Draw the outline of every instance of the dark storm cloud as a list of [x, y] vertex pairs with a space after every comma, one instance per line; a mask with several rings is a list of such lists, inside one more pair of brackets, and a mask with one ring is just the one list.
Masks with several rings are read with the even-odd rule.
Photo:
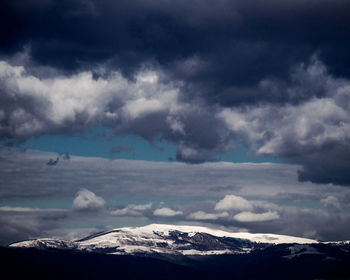
[[316, 153], [309, 156], [296, 159], [294, 160], [301, 162], [304, 168], [299, 171], [299, 179], [302, 181], [311, 181], [319, 183], [328, 183], [330, 182], [341, 185], [350, 185], [350, 176], [349, 172], [350, 160], [350, 145], [346, 144], [347, 145], [340, 145], [339, 147], [333, 146], [327, 147], [323, 153]]
[[[25, 1], [12, 1], [2, 5], [2, 26], [9, 26], [2, 31], [2, 53], [8, 54], [18, 51], [26, 44], [32, 45], [32, 56], [37, 63], [69, 70], [73, 70], [109, 60], [109, 66], [120, 70], [124, 73], [130, 73], [145, 63], [154, 63], [168, 70], [172, 77], [187, 81], [191, 95], [202, 94], [211, 101], [226, 105], [234, 105], [238, 103], [253, 103], [257, 101], [284, 101], [289, 99], [284, 93], [279, 96], [265, 96], [263, 92], [248, 89], [265, 77], [286, 77], [291, 66], [306, 59], [316, 51], [320, 51], [321, 57], [334, 72], [343, 76], [350, 76], [347, 65], [350, 61], [348, 50], [350, 42], [348, 38], [350, 24], [348, 14], [350, 7], [349, 1], [256, 1], [252, 3], [245, 1], [208, 0], [202, 1], [113, 1], [109, 0], [95, 1], [91, 0], [79, 1], [49, 1], [27, 0]], [[192, 59], [197, 59], [201, 65], [191, 65]]]
[[[269, 104], [228, 109], [223, 110], [219, 115], [224, 119], [233, 133], [245, 135], [249, 142], [254, 145], [260, 143], [256, 153], [282, 157], [288, 161], [300, 164], [304, 167], [299, 171], [299, 179], [303, 181], [311, 181], [321, 183], [334, 183], [344, 185], [349, 185], [350, 179], [348, 169], [350, 161], [350, 110], [350, 80], [337, 78], [330, 74], [324, 64], [314, 56], [308, 65], [303, 64], [292, 73], [290, 79], [294, 81], [291, 85], [284, 90], [295, 96], [302, 95], [308, 92], [315, 92], [316, 97], [297, 104], [287, 104], [283, 106], [276, 106]], [[274, 81], [266, 80], [262, 83], [272, 88], [276, 86]]]

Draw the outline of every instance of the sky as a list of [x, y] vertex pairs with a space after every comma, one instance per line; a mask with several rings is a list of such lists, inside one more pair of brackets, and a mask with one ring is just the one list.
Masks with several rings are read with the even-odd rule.
[[15, 0], [0, 2], [0, 34], [0, 227], [0, 245], [31, 238], [52, 237], [75, 239], [96, 232], [124, 226], [139, 226], [152, 223], [195, 224], [231, 231], [263, 232], [292, 235], [322, 240], [350, 240], [350, 29], [350, 2], [346, 0], [255, 0], [194, 0], [190, 1], [146, 0]]

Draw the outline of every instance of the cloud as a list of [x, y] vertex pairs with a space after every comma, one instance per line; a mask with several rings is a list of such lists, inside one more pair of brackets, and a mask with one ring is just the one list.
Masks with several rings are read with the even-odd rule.
[[[160, 137], [178, 145], [177, 152], [177, 158], [182, 161], [195, 162], [202, 162], [215, 155], [214, 153], [225, 150], [225, 142], [219, 132], [221, 120], [217, 119], [210, 109], [194, 104], [183, 103], [180, 99], [180, 86], [161, 78], [164, 74], [159, 70], [141, 70], [130, 80], [117, 71], [108, 72], [108, 74], [95, 78], [93, 71], [83, 71], [64, 76], [40, 77], [34, 73], [30, 73], [26, 67], [20, 66], [14, 66], [5, 61], [0, 61], [0, 76], [2, 96], [0, 106], [0, 139], [17, 143], [27, 140], [31, 137], [44, 134], [73, 134], [98, 126], [111, 127], [116, 135], [134, 134], [151, 142]], [[128, 152], [134, 148], [118, 144], [112, 148], [111, 153]], [[49, 165], [55, 165], [54, 159]]]
[[350, 157], [350, 116], [349, 112], [350, 100], [350, 81], [346, 79], [337, 79], [330, 75], [325, 66], [314, 56], [309, 65], [302, 64], [292, 76], [293, 82], [286, 90], [297, 95], [306, 92], [315, 92], [314, 97], [305, 101], [277, 107], [271, 104], [266, 104], [236, 109], [225, 109], [218, 114], [223, 119], [232, 133], [243, 136], [247, 139], [250, 146], [259, 154], [284, 158], [286, 161], [303, 165], [299, 173], [299, 178], [302, 182], [308, 180], [319, 183], [332, 183], [344, 185], [348, 185], [350, 181], [349, 173], [345, 170]]
[[[296, 165], [269, 163], [245, 163], [211, 162], [193, 165], [177, 162], [147, 162], [135, 160], [115, 160], [74, 156], [65, 164], [59, 164], [53, 168], [46, 166], [47, 159], [55, 156], [54, 153], [41, 152], [28, 150], [24, 152], [13, 148], [0, 148], [0, 176], [4, 183], [0, 191], [0, 196], [5, 200], [31, 200], [48, 199], [52, 197], [72, 197], [83, 187], [104, 197], [118, 194], [125, 197], [144, 196], [150, 195], [154, 197], [183, 199], [184, 200], [198, 198], [219, 200], [228, 195], [232, 195], [232, 189], [221, 186], [236, 186], [233, 190], [236, 196], [245, 197], [263, 197], [272, 199], [276, 197], [280, 200], [304, 201], [311, 200], [319, 202], [326, 194], [344, 198], [346, 203], [350, 198], [350, 190], [334, 185], [321, 184], [317, 185], [309, 182], [297, 182], [297, 171], [300, 167]], [[118, 189], [114, 183], [118, 181]], [[281, 194], [288, 194], [287, 198]]]
[[[206, 212], [202, 210], [190, 213], [187, 217], [188, 219], [199, 220], [211, 220], [216, 221], [219, 223], [231, 223], [232, 219], [241, 222], [265, 221], [270, 220], [278, 219], [279, 217], [277, 210], [281, 210], [281, 207], [273, 203], [268, 202], [263, 200], [257, 200], [249, 201], [242, 197], [230, 194], [225, 196], [225, 197], [217, 202], [214, 207], [214, 210], [224, 212], [210, 213]], [[260, 211], [266, 211], [262, 213], [255, 213], [251, 210]], [[241, 211], [238, 214], [237, 211]]]
[[[340, 75], [349, 74], [343, 62], [349, 61], [348, 42], [344, 39], [348, 33], [349, 20], [346, 12], [349, 8], [349, 3], [345, 0], [332, 1], [326, 0], [316, 6], [308, 1], [283, 1], [269, 0], [252, 5], [243, 0], [229, 1], [221, 0], [217, 1], [207, 0], [194, 3], [182, 0], [174, 2], [153, 0], [138, 0], [131, 4], [124, 0], [120, 1], [101, 0], [64, 2], [56, 0], [38, 4], [36, 0], [29, 0], [23, 3], [4, 5], [0, 23], [13, 26], [13, 30], [3, 30], [1, 38], [1, 53], [11, 54], [21, 49], [24, 44], [32, 43], [34, 61], [70, 71], [89, 65], [97, 65], [108, 60], [110, 67], [120, 68], [127, 73], [150, 63], [168, 66], [169, 70], [176, 78], [190, 81], [197, 91], [206, 87], [207, 98], [223, 103], [248, 102], [260, 97], [258, 93], [245, 94], [241, 92], [226, 92], [234, 85], [245, 85], [259, 80], [264, 76], [284, 76], [291, 63], [302, 60], [316, 50], [320, 50], [325, 58]], [[297, 24], [291, 13], [300, 15]], [[41, 18], [45, 24], [38, 23], [35, 18]], [[128, 32], [124, 30], [138, 30], [138, 32]], [[41, 40], [46, 35], [47, 41]], [[78, 31], [80, 36], [74, 36]], [[151, 35], [154, 40], [148, 40]], [[268, 24], [269, 32], [265, 29]], [[216, 89], [217, 95], [212, 94]], [[104, 30], [103, 37], [100, 30]], [[114, 42], [118, 36], [118, 43]], [[269, 99], [275, 99], [273, 95]]]
[[[307, 63], [299, 63], [290, 69], [285, 79], [277, 78], [263, 78], [251, 87], [259, 91], [274, 94], [288, 93], [291, 99], [287, 102], [259, 102], [238, 106], [219, 105], [215, 103], [205, 102], [201, 96], [195, 99], [187, 98], [185, 87], [180, 83], [174, 82], [164, 69], [142, 69], [135, 73], [132, 79], [117, 71], [105, 69], [106, 73], [95, 76], [92, 70], [83, 70], [74, 74], [60, 75], [56, 74], [51, 77], [42, 77], [28, 66], [16, 66], [6, 61], [0, 62], [0, 74], [2, 95], [0, 109], [0, 136], [3, 140], [24, 141], [33, 136], [45, 134], [72, 134], [100, 125], [112, 128], [116, 135], [135, 134], [151, 142], [160, 137], [176, 144], [176, 159], [183, 162], [199, 163], [215, 159], [218, 154], [223, 153], [238, 142], [242, 142], [258, 155], [282, 158], [288, 162], [300, 164], [299, 180], [347, 185], [350, 180], [346, 167], [349, 159], [350, 131], [349, 98], [350, 82], [345, 78], [337, 78], [330, 74], [325, 64], [321, 62], [317, 55], [313, 55]], [[113, 148], [112, 152], [131, 151], [132, 148], [118, 145]]]
[[227, 195], [215, 205], [215, 210], [251, 210], [253, 207], [252, 203], [245, 199], [241, 197], [234, 195]]
[[104, 199], [98, 196], [97, 196], [92, 192], [86, 189], [82, 189], [77, 193], [75, 198], [73, 202], [72, 209], [76, 211], [97, 211], [103, 208], [105, 204], [105, 203]]
[[[0, 189], [0, 196], [3, 200], [2, 205], [8, 205], [0, 215], [3, 222], [0, 226], [4, 230], [0, 238], [2, 244], [23, 239], [39, 237], [47, 237], [60, 234], [59, 229], [75, 231], [70, 225], [77, 225], [77, 230], [82, 223], [89, 228], [112, 225], [113, 227], [132, 226], [162, 221], [168, 223], [196, 224], [236, 231], [240, 230], [301, 236], [323, 240], [348, 240], [350, 221], [346, 206], [350, 201], [350, 188], [329, 184], [316, 184], [309, 182], [298, 182], [297, 175], [298, 165], [266, 163], [245, 163], [209, 162], [195, 165], [178, 162], [149, 162], [134, 160], [118, 160], [73, 156], [68, 161], [51, 168], [45, 164], [48, 158], [54, 158], [57, 154], [30, 150], [24, 151], [13, 148], [0, 148], [0, 175], [3, 183]], [[109, 197], [104, 211], [97, 211], [84, 215], [78, 211], [72, 211], [69, 197], [73, 197], [83, 187], [104, 198]], [[216, 204], [232, 194], [249, 202], [253, 207], [249, 210], [214, 210]], [[279, 219], [264, 222], [241, 222], [233, 219], [234, 215], [242, 212], [262, 213], [278, 212]], [[156, 206], [162, 200], [174, 211], [182, 211], [183, 214], [170, 217], [153, 215], [154, 208], [143, 210], [148, 204], [138, 204], [139, 198], [146, 198]], [[200, 211], [209, 214], [220, 214], [226, 211], [230, 216], [215, 219], [199, 220], [187, 218], [191, 214]], [[32, 205], [39, 200], [47, 205], [67, 207], [66, 211], [44, 210], [32, 209], [25, 205]], [[328, 207], [322, 207], [321, 201], [329, 196], [335, 197], [343, 207], [336, 211]], [[127, 208], [131, 204], [141, 215], [133, 216], [111, 215], [111, 211]], [[108, 202], [125, 198], [130, 204], [117, 209]], [[236, 186], [233, 190], [225, 186]], [[166, 207], [163, 205], [156, 208]]]
[[32, 212], [30, 213], [37, 212], [49, 212], [53, 211], [60, 212], [60, 211], [64, 212], [66, 210], [58, 209], [44, 209], [38, 208], [20, 207], [2, 206], [0, 206], [0, 211], [9, 212]]
[[239, 213], [234, 216], [234, 220], [241, 222], [259, 222], [275, 220], [280, 218], [280, 217], [277, 212], [273, 211], [269, 211], [264, 213], [255, 213], [247, 211], [245, 211], [240, 213]]
[[137, 205], [131, 204], [124, 208], [114, 210], [110, 212], [111, 215], [122, 216], [141, 216], [145, 210], [150, 210], [152, 206], [152, 203], [147, 203], [149, 204]]
[[[2, 230], [0, 233], [0, 246], [6, 246], [13, 242], [37, 238], [58, 238], [66, 240], [76, 240], [101, 231], [111, 229], [109, 226], [98, 227], [100, 226], [79, 228], [79, 226], [72, 228], [70, 227], [66, 228], [66, 223], [80, 224], [77, 222], [86, 221], [81, 215], [77, 216], [74, 212], [69, 209], [37, 208], [3, 206], [0, 209], [0, 226]], [[96, 217], [98, 218], [100, 223], [105, 215]]]
[[[177, 89], [151, 81], [138, 79], [148, 73], [140, 72], [134, 82], [128, 81], [118, 72], [110, 73], [109, 77], [94, 79], [92, 71], [82, 72], [66, 77], [59, 76], [52, 78], [41, 78], [27, 73], [25, 68], [21, 66], [13, 66], [4, 61], [0, 61], [0, 79], [3, 83], [2, 90], [5, 94], [2, 98], [4, 102], [1, 109], [3, 113], [2, 119], [7, 121], [8, 125], [0, 127], [3, 133], [16, 138], [24, 138], [54, 130], [61, 132], [68, 130], [78, 131], [80, 127], [84, 129], [97, 124], [97, 119], [102, 120], [102, 124], [108, 125], [109, 122], [117, 122], [122, 119], [132, 121], [142, 116], [170, 110], [171, 104], [176, 104], [177, 94]], [[11, 102], [11, 96], [16, 97], [18, 102]], [[152, 106], [155, 102], [158, 106]], [[22, 103], [26, 100], [26, 104]]]
[[337, 197], [333, 196], [327, 196], [327, 197], [320, 200], [320, 201], [324, 206], [334, 210], [340, 210], [341, 206], [341, 204]]
[[197, 211], [188, 215], [188, 219], [199, 220], [215, 220], [223, 218], [226, 218], [230, 215], [226, 212], [218, 213], [207, 213], [203, 211]]
[[164, 207], [162, 208], [161, 208], [154, 210], [153, 215], [156, 216], [171, 217], [181, 215], [184, 213], [181, 211], [177, 211], [170, 208]]

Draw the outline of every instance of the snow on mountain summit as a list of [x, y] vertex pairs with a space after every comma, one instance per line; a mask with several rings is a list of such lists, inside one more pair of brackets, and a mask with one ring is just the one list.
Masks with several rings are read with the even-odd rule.
[[67, 241], [56, 239], [39, 239], [20, 242], [12, 244], [9, 247], [33, 247], [43, 249], [51, 248], [60, 249], [72, 249], [82, 251], [95, 252], [111, 254], [150, 254], [173, 255], [206, 255], [247, 253], [257, 249], [261, 249], [273, 244], [291, 243], [306, 244], [317, 243], [317, 241], [309, 239], [283, 235], [271, 234], [257, 234], [242, 232], [234, 233], [197, 226], [172, 225], [158, 224], [152, 224], [142, 227], [126, 227], [114, 229], [107, 232], [92, 235], [77, 241]]
[[191, 234], [198, 233], [206, 233], [218, 237], [228, 237], [235, 238], [244, 239], [248, 240], [252, 242], [265, 243], [279, 244], [286, 243], [293, 243], [304, 244], [317, 243], [318, 241], [310, 239], [304, 238], [285, 235], [271, 234], [252, 233], [244, 232], [230, 232], [199, 226], [176, 225], [160, 224], [152, 224], [142, 227], [137, 227], [133, 228], [129, 227], [121, 228], [121, 230], [126, 230], [131, 232], [140, 233], [146, 233], [159, 232], [168, 233], [172, 231], [178, 231]]

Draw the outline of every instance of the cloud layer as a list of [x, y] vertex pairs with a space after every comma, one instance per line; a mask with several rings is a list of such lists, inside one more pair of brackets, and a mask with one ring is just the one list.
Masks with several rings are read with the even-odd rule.
[[[287, 92], [297, 98], [298, 102], [281, 105], [260, 103], [232, 108], [226, 107], [210, 106], [198, 100], [194, 101], [184, 100], [184, 92], [180, 86], [164, 80], [164, 73], [148, 70], [137, 73], [134, 80], [129, 80], [117, 72], [112, 72], [106, 77], [93, 78], [93, 72], [83, 72], [67, 77], [39, 78], [30, 74], [22, 66], [13, 66], [3, 60], [0, 64], [0, 78], [2, 82], [2, 104], [0, 110], [1, 125], [0, 130], [3, 139], [24, 141], [30, 137], [43, 134], [71, 134], [101, 125], [111, 128], [117, 134], [135, 134], [152, 142], [159, 137], [177, 144], [176, 158], [182, 161], [196, 163], [214, 159], [217, 154], [225, 151], [239, 142], [248, 146], [253, 153], [283, 158], [293, 163], [297, 163], [303, 166], [299, 174], [299, 179], [322, 183], [332, 183], [347, 185], [350, 179], [347, 170], [348, 163], [350, 159], [350, 81], [336, 78], [329, 74], [325, 66], [315, 57], [307, 64], [301, 64], [290, 73], [290, 82], [284, 85], [281, 81], [265, 79], [259, 82], [259, 87], [269, 92]], [[130, 147], [115, 146], [113, 152], [132, 151]], [[305, 99], [297, 96], [307, 96], [311, 91], [314, 95]]]
[[[53, 167], [46, 165], [47, 159], [54, 157], [52, 153], [16, 150], [12, 149], [0, 149], [0, 176], [5, 183], [1, 187], [0, 225], [3, 230], [0, 240], [1, 244], [27, 238], [58, 236], [65, 238], [81, 237], [90, 233], [117, 227], [153, 223], [170, 223], [197, 224], [237, 231], [264, 232], [284, 234], [327, 240], [349, 239], [348, 230], [350, 223], [348, 212], [350, 205], [350, 188], [326, 184], [315, 184], [297, 181], [297, 166], [285, 164], [259, 163], [230, 163], [216, 162], [193, 165], [176, 162], [161, 163], [132, 160], [114, 160], [71, 156], [69, 160], [63, 161]], [[34, 207], [29, 206], [38, 201], [43, 202]], [[54, 205], [60, 205], [61, 209], [53, 209]]]

